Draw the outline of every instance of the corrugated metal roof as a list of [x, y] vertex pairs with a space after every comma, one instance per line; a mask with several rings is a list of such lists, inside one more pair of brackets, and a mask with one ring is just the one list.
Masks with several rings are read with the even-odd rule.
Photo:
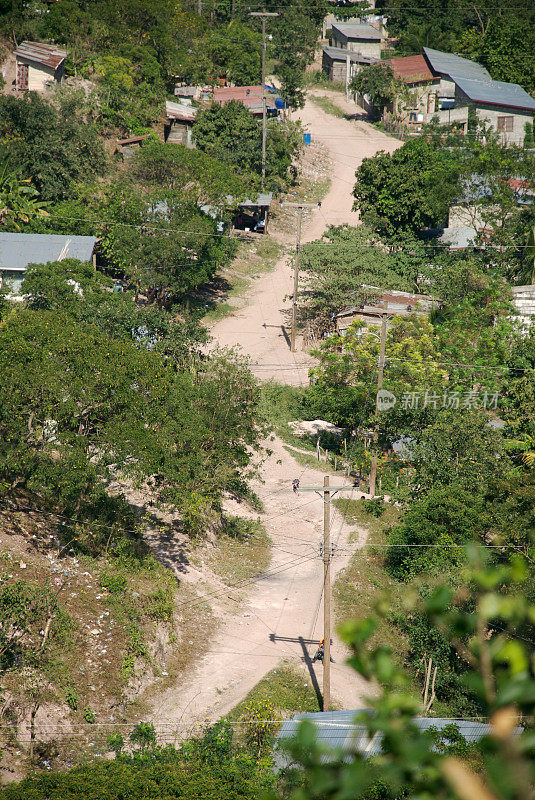
[[15, 56], [27, 59], [34, 62], [56, 69], [65, 59], [69, 55], [67, 51], [54, 45], [28, 41], [23, 41], [14, 52]]
[[350, 62], [356, 62], [364, 64], [369, 64], [377, 62], [379, 60], [371, 56], [361, 54], [357, 52], [338, 47], [324, 46], [322, 51], [334, 60], [344, 61], [349, 57]]
[[431, 80], [435, 77], [429, 68], [424, 56], [420, 55], [401, 57], [384, 60], [383, 62], [391, 67], [395, 77], [401, 78], [407, 83], [411, 83]]
[[483, 80], [465, 77], [454, 72], [450, 77], [455, 83], [472, 101], [498, 105], [509, 108], [535, 111], [535, 100], [518, 84], [496, 81], [489, 79]]
[[44, 263], [72, 258], [85, 262], [91, 261], [92, 256], [97, 239], [90, 236], [79, 236], [48, 234], [33, 234], [0, 232], [0, 270], [13, 270], [24, 271], [30, 263]]
[[192, 106], [174, 102], [166, 101], [166, 115], [168, 119], [190, 122], [194, 122], [197, 114], [197, 109]]
[[332, 29], [335, 29], [340, 32], [349, 39], [377, 40], [378, 41], [384, 38], [382, 33], [378, 29], [366, 24], [357, 24], [339, 23], [337, 22], [332, 24]]
[[[361, 710], [339, 711], [320, 713], [298, 714], [292, 719], [284, 722], [277, 738], [277, 745], [295, 735], [301, 721], [306, 719], [313, 723], [316, 729], [317, 741], [334, 752], [324, 754], [323, 762], [331, 761], [341, 751], [349, 755], [356, 752], [360, 753], [366, 757], [381, 754], [381, 736], [377, 735], [370, 739], [364, 725], [354, 722], [356, 715], [364, 713], [374, 713], [369, 710]], [[454, 725], [467, 742], [477, 742], [491, 732], [491, 726], [480, 721], [452, 718], [417, 717], [412, 722], [421, 731], [436, 730], [440, 732], [449, 726]], [[280, 749], [276, 747], [275, 762], [277, 767], [282, 768], [289, 764], [289, 758]], [[518, 736], [523, 730], [518, 726], [515, 731]]]
[[445, 74], [451, 77], [453, 73], [460, 76], [483, 79], [490, 79], [490, 75], [484, 67], [477, 63], [453, 54], [447, 53], [430, 48], [423, 47], [424, 54], [432, 70], [437, 73]]

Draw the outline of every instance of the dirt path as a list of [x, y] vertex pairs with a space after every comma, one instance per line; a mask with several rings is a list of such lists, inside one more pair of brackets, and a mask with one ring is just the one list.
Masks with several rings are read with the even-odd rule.
[[[306, 385], [308, 381], [308, 369], [313, 363], [313, 359], [301, 350], [301, 343], [298, 338], [297, 353], [291, 353], [289, 347], [288, 315], [291, 304], [289, 298], [293, 285], [293, 275], [287, 254], [280, 259], [272, 272], [261, 275], [252, 284], [246, 299], [246, 306], [215, 324], [211, 332], [220, 345], [230, 347], [239, 346], [252, 362], [252, 371], [260, 378], [266, 380], [271, 378], [290, 385]], [[309, 99], [304, 109], [295, 115], [312, 134], [312, 138], [324, 144], [332, 161], [331, 184], [320, 209], [309, 216], [303, 227], [303, 242], [312, 241], [322, 236], [329, 225], [358, 224], [358, 214], [352, 210], [353, 200], [352, 193], [355, 171], [364, 158], [372, 156], [381, 149], [391, 152], [401, 146], [401, 142], [378, 131], [374, 127], [363, 121], [341, 119], [325, 112]], [[354, 104], [348, 104], [339, 93], [316, 90], [314, 94], [328, 97], [338, 104], [346, 113], [354, 115], [357, 108]], [[292, 239], [286, 253], [294, 251]]]
[[[298, 638], [318, 640], [322, 634], [322, 605], [323, 567], [319, 552], [322, 535], [323, 501], [314, 493], [293, 494], [291, 484], [293, 478], [300, 477], [301, 485], [322, 483], [322, 471], [301, 467], [277, 438], [268, 444], [273, 452], [263, 466], [263, 483], [254, 487], [264, 503], [265, 512], [261, 517], [273, 542], [272, 559], [265, 576], [255, 582], [245, 604], [238, 602], [233, 591], [224, 592], [225, 597], [214, 605], [219, 618], [219, 631], [208, 652], [185, 683], [168, 689], [156, 699], [153, 709], [153, 722], [173, 722], [182, 737], [205, 721], [214, 721], [232, 709], [258, 681], [285, 659], [297, 666], [305, 683], [321, 688], [322, 665], [311, 666], [308, 657], [316, 648], [309, 643], [307, 656]], [[302, 352], [290, 353], [285, 326], [289, 303], [283, 299], [291, 291], [292, 277], [285, 256], [271, 273], [262, 275], [253, 282], [244, 307], [215, 325], [211, 332], [220, 345], [240, 346], [253, 362], [253, 371], [262, 379], [274, 378], [280, 382], [296, 385], [307, 383], [310, 357]], [[332, 161], [331, 186], [320, 211], [311, 215], [303, 232], [305, 242], [320, 237], [330, 224], [356, 224], [359, 216], [352, 211], [352, 190], [355, 170], [364, 158], [381, 149], [392, 151], [402, 143], [380, 133], [364, 122], [341, 119], [326, 113], [310, 101], [298, 115], [306, 128], [327, 147]], [[345, 648], [334, 636], [332, 680], [332, 696], [345, 708], [358, 708], [371, 688], [344, 664]], [[348, 548], [348, 528], [333, 506], [331, 521], [331, 537], [337, 547], [333, 561], [333, 579], [346, 564], [359, 543]], [[355, 105], [347, 106], [335, 93], [321, 92], [341, 103], [345, 111], [355, 114]], [[228, 609], [234, 602], [237, 612]], [[361, 533], [361, 545], [366, 533]]]
[[[269, 445], [274, 451], [263, 472], [264, 484], [256, 488], [264, 503], [263, 521], [273, 542], [272, 560], [264, 578], [257, 581], [251, 594], [235, 615], [222, 611], [218, 633], [205, 656], [184, 685], [171, 688], [158, 698], [152, 715], [156, 724], [174, 720], [179, 736], [185, 736], [206, 721], [215, 721], [228, 712], [271, 670], [285, 659], [297, 666], [304, 683], [322, 689], [322, 666], [308, 664], [299, 638], [320, 640], [322, 634], [323, 620], [322, 600], [323, 566], [319, 551], [322, 534], [323, 501], [314, 493], [293, 494], [290, 480], [299, 475], [302, 485], [316, 485], [322, 482], [322, 474], [316, 470], [300, 467], [277, 439]], [[334, 635], [332, 675], [332, 696], [345, 708], [357, 708], [371, 689], [344, 662], [347, 655], [345, 648]], [[333, 577], [348, 564], [350, 556], [348, 541], [349, 529], [333, 506], [331, 534], [335, 549], [332, 567]], [[236, 596], [236, 591], [228, 590], [221, 599], [221, 604], [228, 606]], [[317, 647], [309, 642], [307, 652], [311, 658]]]

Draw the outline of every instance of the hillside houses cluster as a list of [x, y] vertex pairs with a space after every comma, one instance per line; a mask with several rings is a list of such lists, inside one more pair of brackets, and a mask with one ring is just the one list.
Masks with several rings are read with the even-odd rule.
[[[330, 44], [323, 47], [323, 71], [334, 81], [343, 81], [348, 85], [354, 75], [371, 65], [379, 63], [391, 68], [395, 77], [403, 81], [408, 86], [408, 97], [399, 97], [383, 111], [383, 121], [400, 123], [409, 133], [418, 133], [423, 125], [433, 120], [467, 134], [470, 114], [474, 113], [479, 120], [498, 132], [504, 143], [520, 145], [524, 142], [526, 123], [532, 123], [535, 112], [535, 99], [517, 84], [493, 80], [488, 72], [482, 65], [457, 55], [425, 47], [421, 54], [403, 57], [382, 58], [387, 41], [383, 18], [379, 18], [375, 26], [356, 20], [332, 23]], [[369, 97], [358, 97], [359, 104], [367, 111], [374, 111]]]

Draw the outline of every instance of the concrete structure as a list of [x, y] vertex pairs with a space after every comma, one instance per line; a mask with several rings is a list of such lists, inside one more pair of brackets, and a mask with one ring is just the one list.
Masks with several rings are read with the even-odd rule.
[[413, 314], [426, 315], [439, 306], [439, 300], [428, 295], [424, 295], [384, 289], [363, 284], [357, 292], [357, 304], [337, 314], [335, 318], [336, 331], [341, 335], [345, 335], [349, 327], [358, 320], [364, 322], [366, 326], [374, 326], [379, 327], [381, 323], [380, 315], [385, 312], [390, 315], [408, 317]]
[[64, 63], [68, 54], [66, 50], [53, 45], [36, 42], [24, 41], [19, 45], [14, 54], [16, 58], [16, 90], [21, 91], [30, 90], [40, 92], [46, 91], [51, 85], [60, 83], [64, 76]]
[[484, 67], [477, 63], [453, 54], [438, 51], [424, 46], [423, 51], [424, 57], [432, 73], [440, 79], [439, 88], [439, 100], [453, 99], [455, 95], [455, 83], [452, 77], [453, 75], [480, 80], [491, 80], [490, 75]]
[[504, 144], [522, 144], [524, 140], [526, 122], [532, 122], [535, 111], [535, 101], [523, 88], [516, 84], [492, 80], [486, 69], [479, 64], [449, 53], [445, 53], [425, 47], [422, 52], [431, 72], [440, 79], [436, 118], [442, 124], [447, 124], [468, 133], [469, 115], [472, 111], [478, 119], [498, 132]]
[[6, 288], [15, 295], [19, 294], [25, 271], [29, 264], [60, 261], [70, 258], [85, 262], [95, 262], [94, 253], [97, 238], [89, 236], [79, 236], [48, 234], [33, 234], [0, 232], [0, 281], [2, 286]]
[[381, 62], [391, 68], [395, 77], [403, 81], [409, 89], [408, 98], [399, 98], [385, 110], [384, 117], [385, 121], [394, 120], [406, 125], [412, 132], [416, 133], [420, 131], [422, 125], [428, 122], [438, 108], [438, 99], [440, 91], [440, 77], [433, 74], [422, 54], [390, 59]]
[[372, 56], [365, 56], [360, 53], [338, 47], [323, 46], [322, 63], [322, 69], [329, 77], [333, 81], [348, 83], [362, 68], [378, 61]]
[[513, 303], [519, 313], [519, 317], [517, 318], [520, 322], [523, 328], [527, 329], [532, 325], [535, 318], [535, 285], [525, 285], [521, 286], [512, 286], [513, 299]]
[[362, 54], [377, 59], [381, 57], [381, 51], [385, 38], [384, 32], [368, 24], [363, 23], [353, 24], [337, 22], [332, 25], [331, 46], [341, 48]]
[[195, 147], [192, 137], [192, 128], [196, 118], [197, 113], [197, 109], [191, 105], [183, 102], [176, 102], [166, 101], [166, 121], [164, 125], [164, 139], [166, 143], [182, 144], [189, 148]]
[[[359, 753], [365, 757], [376, 756], [382, 752], [380, 733], [369, 738], [366, 726], [361, 722], [355, 722], [356, 715], [374, 714], [368, 709], [311, 713], [302, 713], [295, 716], [290, 720], [285, 720], [278, 735], [275, 750], [275, 766], [280, 769], [290, 766], [291, 759], [281, 746], [286, 741], [295, 737], [301, 721], [306, 719], [314, 725], [318, 744], [327, 751], [321, 758], [326, 762], [332, 761], [341, 755], [347, 759], [354, 753]], [[422, 732], [433, 730], [441, 732], [453, 725], [467, 743], [474, 743], [491, 734], [493, 728], [488, 724], [470, 719], [427, 717], [415, 717], [413, 723]], [[520, 735], [523, 729], [519, 725], [514, 732], [516, 736]], [[443, 738], [444, 743], [450, 742], [446, 731]]]
[[145, 134], [117, 140], [117, 144], [115, 152], [124, 159], [130, 158], [134, 153], [135, 150], [140, 148], [143, 142], [147, 140], [153, 134]]
[[455, 83], [455, 109], [465, 107], [473, 110], [480, 121], [485, 123], [499, 133], [503, 144], [514, 144], [521, 145], [524, 140], [526, 123], [532, 123], [535, 112], [535, 100], [519, 85], [500, 81], [472, 79], [453, 75]]

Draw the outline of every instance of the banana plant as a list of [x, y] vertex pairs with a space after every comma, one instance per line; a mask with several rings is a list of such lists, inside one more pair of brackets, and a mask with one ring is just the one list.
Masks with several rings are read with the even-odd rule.
[[15, 173], [10, 170], [7, 158], [0, 169], [0, 227], [21, 230], [21, 224], [29, 222], [35, 216], [49, 216], [47, 209], [49, 203], [38, 200], [39, 192], [32, 184], [30, 179], [19, 178]]

